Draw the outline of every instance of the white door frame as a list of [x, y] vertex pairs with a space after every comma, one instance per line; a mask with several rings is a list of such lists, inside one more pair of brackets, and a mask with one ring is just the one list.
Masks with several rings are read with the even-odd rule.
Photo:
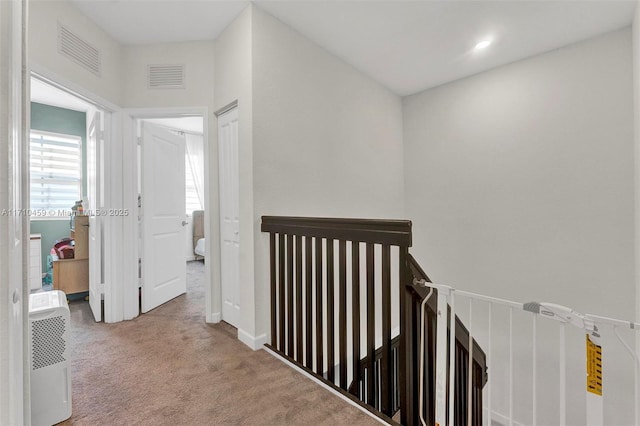
[[[122, 138], [113, 137], [121, 132], [121, 110], [118, 106], [45, 68], [37, 64], [30, 63], [31, 76], [83, 100], [104, 112], [104, 165], [106, 180], [104, 184], [104, 195], [105, 205], [110, 209], [123, 209], [122, 189], [124, 185], [122, 163], [123, 158], [122, 145]], [[123, 296], [120, 286], [124, 277], [123, 268], [124, 255], [121, 249], [124, 235], [124, 222], [121, 217], [104, 216], [104, 235], [103, 252], [105, 269], [104, 274], [104, 320], [107, 324], [124, 320], [123, 309]]]
[[0, 338], [3, 343], [0, 347], [0, 424], [30, 424], [30, 410], [28, 354], [28, 297], [30, 289], [28, 278], [28, 217], [19, 210], [27, 206], [27, 194], [28, 176], [25, 172], [28, 162], [26, 137], [29, 118], [27, 97], [29, 92], [29, 83], [25, 77], [26, 53], [26, 1], [17, 0], [0, 2], [0, 145], [0, 160], [4, 165], [11, 164], [0, 177], [0, 209], [17, 210], [12, 214], [5, 214], [0, 217]]
[[[124, 319], [133, 319], [139, 314], [138, 301], [138, 266], [139, 240], [140, 230], [138, 226], [138, 195], [137, 191], [138, 169], [137, 129], [135, 124], [136, 120], [159, 118], [174, 118], [182, 116], [203, 116], [203, 132], [205, 164], [204, 171], [205, 188], [204, 203], [205, 250], [207, 254], [205, 266], [205, 296], [206, 322], [215, 323], [220, 322], [219, 294], [220, 284], [220, 257], [219, 253], [220, 237], [217, 229], [211, 227], [211, 220], [218, 220], [219, 205], [217, 197], [209, 197], [214, 185], [217, 189], [217, 179], [216, 174], [210, 174], [210, 152], [209, 111], [207, 107], [171, 107], [167, 108], [137, 108], [124, 110], [123, 135], [124, 142], [123, 153], [124, 167], [127, 182], [136, 182], [136, 185], [128, 185], [124, 187], [125, 207], [132, 213], [126, 218], [125, 229], [125, 234], [132, 243], [126, 245], [125, 261], [124, 266], [128, 279], [123, 283], [124, 303]], [[129, 277], [136, 277], [132, 284]]]
[[[222, 127], [227, 120], [229, 125], [232, 121], [238, 122], [238, 109], [236, 105], [217, 113], [217, 127], [219, 154], [218, 164], [220, 211], [220, 221], [218, 225], [220, 229], [221, 239], [220, 249], [221, 257], [221, 292], [220, 296], [222, 319], [240, 330], [240, 321], [242, 314], [242, 308], [239, 300], [240, 284], [239, 250], [232, 254], [233, 250], [226, 246], [228, 242], [239, 245], [239, 210], [238, 213], [238, 222], [234, 225], [232, 220], [228, 224], [224, 219], [224, 215], [229, 212], [229, 208], [239, 208], [239, 164], [235, 163], [235, 171], [229, 172], [229, 161], [235, 156], [235, 161], [239, 162], [239, 142], [238, 133], [231, 149], [234, 151], [229, 152], [229, 145], [224, 142], [222, 135]], [[232, 192], [225, 192], [222, 188], [230, 189]]]

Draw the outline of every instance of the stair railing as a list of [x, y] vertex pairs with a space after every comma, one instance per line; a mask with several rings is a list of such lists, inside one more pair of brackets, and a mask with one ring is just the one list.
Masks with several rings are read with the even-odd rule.
[[[411, 222], [397, 220], [338, 219], [264, 216], [262, 220], [262, 231], [270, 234], [271, 342], [268, 346], [278, 354], [307, 371], [389, 421], [396, 412], [402, 399], [402, 367], [399, 363], [398, 344], [399, 324], [392, 325], [392, 281], [399, 284], [407, 275], [406, 260], [411, 241]], [[397, 270], [398, 276], [392, 279], [392, 270]]]
[[[406, 394], [410, 397], [402, 417], [402, 423], [409, 425], [430, 425], [481, 426], [483, 422], [483, 389], [487, 381], [487, 359], [485, 353], [456, 314], [453, 301], [442, 303], [442, 292], [433, 287], [429, 278], [414, 258], [409, 254], [407, 258], [409, 275], [406, 281], [403, 323], [403, 330], [406, 330], [403, 353], [406, 358], [407, 373]], [[447, 313], [446, 318], [443, 313], [446, 308]], [[452, 363], [456, 368], [450, 369]]]
[[[418, 309], [423, 297], [422, 289], [415, 285], [415, 279], [428, 279], [408, 252], [411, 242], [411, 221], [397, 220], [339, 219], [263, 216], [261, 230], [270, 234], [270, 278], [271, 342], [268, 347], [276, 354], [314, 376], [388, 422], [414, 426], [420, 423], [418, 368], [420, 317]], [[472, 424], [481, 424], [482, 387], [486, 381], [484, 352], [473, 341], [472, 357], [475, 398]], [[468, 375], [463, 364], [470, 342], [467, 330], [456, 316], [456, 371], [460, 372], [454, 390], [466, 396], [466, 388], [461, 387]], [[431, 301], [429, 312], [428, 343], [427, 357], [434, 362], [435, 310]], [[435, 403], [434, 380], [429, 379], [423, 402], [431, 414]], [[434, 378], [435, 364], [424, 372]]]

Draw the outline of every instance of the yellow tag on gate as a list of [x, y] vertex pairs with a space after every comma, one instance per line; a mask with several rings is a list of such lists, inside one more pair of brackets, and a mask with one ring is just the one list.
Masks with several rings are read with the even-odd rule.
[[597, 395], [602, 396], [602, 348], [591, 341], [589, 335], [586, 335], [586, 362], [587, 378], [586, 385], [587, 391]]

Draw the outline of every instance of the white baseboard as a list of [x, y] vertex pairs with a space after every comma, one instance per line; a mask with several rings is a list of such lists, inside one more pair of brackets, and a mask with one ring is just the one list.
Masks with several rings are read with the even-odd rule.
[[239, 328], [238, 329], [238, 339], [253, 350], [258, 350], [263, 349], [263, 345], [267, 343], [267, 335], [263, 334], [258, 336], [254, 336]]
[[[499, 413], [492, 409], [491, 420], [491, 424], [498, 424], [506, 426], [510, 424], [516, 426], [526, 426], [522, 423], [518, 422], [514, 420], [514, 421], [510, 423], [508, 416]], [[487, 409], [486, 406], [483, 410], [483, 418], [488, 419]]]
[[215, 313], [212, 313], [210, 317], [207, 320], [208, 323], [217, 323], [221, 322], [221, 313], [219, 312]]
[[287, 361], [283, 358], [270, 349], [265, 346], [264, 350], [291, 368], [297, 371], [303, 375], [321, 386], [327, 390], [361, 411], [377, 421], [382, 424], [387, 425], [387, 422], [376, 416], [372, 413], [360, 405], [356, 403], [341, 393], [329, 386], [321, 380], [299, 367]]

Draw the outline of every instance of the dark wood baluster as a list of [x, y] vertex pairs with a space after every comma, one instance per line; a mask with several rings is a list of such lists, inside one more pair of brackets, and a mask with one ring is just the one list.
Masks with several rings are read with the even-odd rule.
[[316, 259], [316, 340], [316, 373], [322, 377], [324, 373], [324, 350], [323, 315], [323, 254], [322, 239], [317, 237], [315, 241], [316, 245], [315, 255]]
[[346, 275], [347, 277], [346, 264], [346, 240], [339, 240], [339, 247], [339, 322], [338, 326], [339, 332], [339, 366], [340, 377], [339, 382], [342, 389], [347, 389], [347, 324], [346, 320], [347, 308]]
[[293, 314], [294, 308], [293, 287], [293, 254], [294, 250], [293, 243], [293, 235], [289, 234], [287, 237], [287, 350], [286, 354], [292, 358], [294, 357], [294, 318]]
[[328, 375], [327, 377], [330, 382], [335, 383], [335, 306], [334, 287], [335, 275], [334, 266], [335, 262], [334, 255], [334, 239], [327, 239], [327, 308], [327, 363]]
[[305, 367], [312, 369], [313, 367], [313, 359], [312, 322], [313, 324], [312, 315], [312, 237], [307, 236], [305, 239], [305, 312], [305, 319], [306, 331], [305, 335], [306, 341], [306, 358]]
[[279, 258], [279, 267], [278, 271], [279, 277], [279, 289], [278, 293], [279, 301], [279, 309], [278, 313], [279, 319], [279, 327], [278, 350], [283, 353], [285, 352], [285, 258], [286, 251], [285, 244], [285, 234], [279, 234], [278, 254]]
[[382, 246], [382, 351], [380, 363], [381, 365], [381, 375], [380, 379], [381, 387], [381, 411], [387, 415], [391, 415], [393, 395], [391, 391], [392, 376], [391, 359], [391, 267], [390, 246], [386, 244]]
[[274, 233], [270, 233], [270, 284], [271, 316], [271, 344], [275, 349], [277, 346], [277, 296], [276, 257], [276, 237]]
[[376, 359], [375, 354], [375, 277], [374, 250], [374, 243], [366, 243], [366, 263], [367, 293], [367, 356], [368, 360], [367, 379], [367, 404], [375, 406], [375, 377], [374, 372], [376, 368], [375, 363]]
[[405, 286], [409, 281], [409, 276], [407, 262], [408, 248], [404, 247], [400, 247], [399, 257], [400, 293], [400, 316], [401, 326], [400, 341], [401, 355], [399, 359], [400, 400], [401, 422], [403, 425], [418, 424], [419, 420], [418, 414], [417, 381], [415, 378], [418, 371], [414, 367], [414, 362], [418, 355], [414, 352], [417, 345], [415, 337], [417, 333], [413, 327], [417, 312], [412, 294]]
[[295, 296], [296, 302], [295, 317], [296, 325], [295, 329], [296, 349], [296, 353], [295, 360], [301, 363], [303, 362], [303, 337], [302, 304], [302, 237], [298, 235], [295, 239], [296, 260], [295, 281]]
[[[352, 244], [352, 327], [353, 377], [353, 381], [358, 384], [361, 378], [360, 371], [361, 371], [360, 362], [360, 349], [361, 345], [360, 338], [360, 269], [359, 246], [359, 242], [354, 241]], [[356, 388], [355, 394], [359, 397], [359, 384], [354, 387]]]

